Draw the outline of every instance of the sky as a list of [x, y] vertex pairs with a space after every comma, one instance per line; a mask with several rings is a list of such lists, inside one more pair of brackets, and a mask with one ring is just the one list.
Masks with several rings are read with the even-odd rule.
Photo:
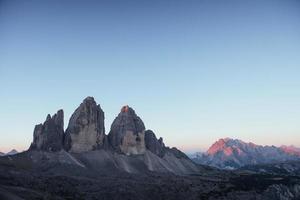
[[44, 122], [47, 114], [54, 114], [59, 109], [65, 109], [65, 129], [72, 113], [86, 96], [93, 96], [105, 113], [106, 135], [112, 122], [123, 105], [130, 105], [143, 120], [147, 129], [153, 130], [157, 137], [163, 137], [166, 145], [175, 146], [186, 152], [204, 151], [217, 139], [227, 137], [235, 138], [263, 145], [300, 145], [300, 0], [232, 0], [164, 1], [158, 0], [148, 1], [142, 0], [76, 1], [64, 0], [34, 1], [0, 0], [0, 151], [6, 152], [14, 148], [20, 151], [27, 149], [32, 141], [34, 125]]

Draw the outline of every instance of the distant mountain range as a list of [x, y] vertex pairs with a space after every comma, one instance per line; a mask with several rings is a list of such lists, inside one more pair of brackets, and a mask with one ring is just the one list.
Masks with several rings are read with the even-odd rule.
[[0, 156], [13, 155], [18, 154], [16, 153], [20, 153], [16, 150], [14, 149], [12, 150], [7, 153], [0, 152]]
[[228, 138], [223, 138], [225, 139], [220, 139], [213, 144], [205, 153], [200, 153], [196, 154], [191, 158], [197, 163], [202, 164], [224, 169], [236, 169], [248, 165], [253, 165], [271, 163], [276, 163], [296, 160], [300, 160], [300, 149], [293, 146], [283, 146], [279, 147], [273, 146], [267, 146], [257, 145], [251, 142], [247, 143], [241, 140]]

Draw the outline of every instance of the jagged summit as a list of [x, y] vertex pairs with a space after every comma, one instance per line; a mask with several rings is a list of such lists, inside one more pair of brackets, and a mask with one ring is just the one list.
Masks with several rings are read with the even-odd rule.
[[165, 155], [166, 149], [164, 142], [163, 144], [163, 139], [160, 137], [161, 138], [157, 139], [153, 131], [151, 130], [147, 130], [145, 133], [145, 142], [146, 148], [150, 150], [153, 153], [161, 157], [163, 157]]
[[14, 155], [18, 153], [19, 153], [16, 149], [12, 149], [12, 150], [5, 154], [8, 155]]
[[104, 121], [104, 113], [99, 104], [97, 104], [93, 97], [86, 97], [80, 105], [75, 111], [72, 115], [69, 121], [68, 127], [65, 134], [64, 145], [67, 150], [78, 153], [88, 151], [102, 147], [104, 143], [105, 132]]
[[245, 142], [241, 140], [237, 139], [226, 138], [222, 138], [217, 141], [208, 149], [206, 153], [201, 155], [194, 159], [197, 162], [203, 164], [221, 168], [238, 168], [247, 165], [257, 164], [261, 164], [275, 162], [281, 162], [291, 160], [298, 160], [300, 157], [300, 151], [294, 148], [269, 146], [264, 146], [255, 144], [251, 142]]
[[122, 106], [122, 107], [119, 114], [123, 114], [121, 113], [126, 114], [136, 116], [136, 113], [134, 109], [128, 105], [126, 105]]
[[58, 151], [62, 149], [63, 147], [64, 125], [64, 115], [63, 110], [58, 110], [56, 114], [54, 114], [51, 118], [50, 114], [48, 114], [46, 120], [43, 124], [39, 124], [35, 126], [33, 137], [33, 141], [30, 147], [30, 149], [40, 150], [51, 151]]
[[135, 112], [132, 108], [127, 105], [122, 107], [120, 112], [111, 125], [111, 129], [108, 135], [109, 141], [113, 148], [126, 154], [142, 154], [146, 151], [145, 142], [145, 126], [143, 122], [139, 116]]
[[242, 142], [244, 141], [237, 139], [233, 139], [228, 137], [226, 138], [222, 138], [217, 141], [207, 150], [207, 154], [212, 155], [217, 153], [221, 151], [224, 151], [228, 154], [233, 153], [233, 148], [237, 148], [240, 146], [253, 146], [253, 147], [257, 146], [253, 143], [249, 142], [250, 143]]
[[299, 156], [300, 158], [300, 148], [298, 148], [292, 145], [289, 146], [283, 145], [279, 148], [286, 153], [290, 154], [291, 155]]
[[143, 121], [142, 120], [136, 113], [133, 108], [132, 108], [127, 105], [121, 108], [121, 111], [118, 115], [113, 122], [111, 126], [111, 130], [117, 129], [121, 127], [125, 130], [129, 130], [134, 132], [136, 134], [145, 130], [145, 126]]
[[112, 123], [111, 128], [107, 136], [105, 133], [104, 120], [104, 113], [100, 106], [93, 97], [86, 97], [72, 115], [69, 121], [68, 126], [65, 133], [63, 127], [63, 111], [59, 110], [56, 114], [52, 116], [48, 115], [45, 122], [36, 126], [34, 132], [34, 139], [28, 153], [34, 158], [34, 162], [40, 161], [45, 155], [53, 163], [67, 163], [74, 166], [103, 173], [108, 170], [115, 172], [120, 171], [132, 173], [142, 173], [149, 171], [165, 172], [179, 174], [198, 173], [199, 167], [194, 163], [183, 153], [177, 149], [166, 147], [162, 138], [157, 139], [154, 132], [150, 130], [146, 130], [144, 123], [132, 108], [127, 105], [122, 107], [120, 112]]
[[[126, 105], [121, 108], [121, 112], [128, 112], [129, 111], [129, 107], [130, 106]], [[132, 111], [134, 110], [132, 109], [131, 109]]]
[[94, 102], [95, 102], [94, 97], [90, 96], [86, 97], [83, 101], [84, 102], [89, 102], [87, 101]]
[[9, 156], [14, 155], [19, 153], [16, 149], [12, 149], [12, 150], [6, 153], [0, 152], [0, 156]]

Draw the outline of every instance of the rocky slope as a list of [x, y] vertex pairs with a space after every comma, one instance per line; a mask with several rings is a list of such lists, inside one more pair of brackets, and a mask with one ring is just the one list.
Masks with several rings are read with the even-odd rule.
[[[208, 168], [201, 173], [192, 175], [178, 176], [171, 173], [158, 173], [149, 171], [142, 165], [133, 164], [136, 168], [140, 170], [144, 169], [143, 173], [139, 174], [133, 173], [125, 173], [111, 168], [113, 165], [99, 167], [98, 162], [105, 164], [98, 160], [99, 151], [103, 151], [100, 158], [107, 159], [112, 155], [107, 156], [105, 150], [98, 150], [83, 153], [71, 154], [65, 151], [53, 152], [47, 152], [29, 151], [10, 157], [0, 157], [0, 199], [3, 200], [29, 199], [27, 200], [50, 199], [88, 199], [119, 200], [123, 199], [156, 200], [182, 200], [180, 199], [193, 200], [199, 199], [208, 200], [249, 200], [253, 199], [260, 200], [297, 200], [300, 196], [300, 177], [284, 175], [285, 176], [242, 172], [234, 172], [218, 171]], [[127, 156], [123, 154], [123, 159], [130, 159], [132, 163], [136, 162], [135, 156], [139, 157], [142, 155]], [[83, 156], [87, 153], [92, 153], [95, 155]], [[120, 162], [129, 163], [128, 161], [120, 160]], [[75, 155], [82, 156], [82, 160]]]
[[240, 171], [244, 171], [257, 173], [270, 174], [282, 175], [291, 176], [300, 176], [300, 161], [286, 161], [286, 162], [267, 164], [251, 165], [247, 165], [238, 169]]
[[269, 146], [265, 146], [257, 145], [253, 143], [247, 143], [240, 140], [235, 139], [225, 138], [226, 139], [221, 139], [216, 142], [210, 147], [206, 153], [197, 156], [193, 158], [195, 162], [216, 167], [220, 168], [235, 169], [247, 165], [251, 165], [267, 163], [274, 163], [287, 161], [292, 160], [300, 160], [300, 157], [297, 153], [295, 149], [281, 147]]
[[40, 163], [49, 163], [58, 166], [67, 163], [75, 167], [81, 167], [81, 170], [88, 170], [100, 172], [106, 171], [120, 171], [128, 173], [144, 173], [147, 171], [152, 171], [164, 173], [187, 174], [199, 173], [203, 168], [197, 165], [193, 162], [183, 153], [177, 149], [166, 147], [162, 138], [157, 139], [153, 131], [146, 129], [142, 120], [131, 107], [127, 106], [122, 107], [120, 112], [113, 122], [108, 135], [105, 134], [104, 119], [104, 113], [99, 104], [97, 104], [93, 97], [87, 97], [74, 112], [71, 117], [66, 131], [64, 131], [63, 122], [63, 111], [59, 110], [56, 114], [52, 116], [48, 115], [45, 122], [35, 126], [33, 141], [28, 151], [22, 155], [27, 157], [27, 162], [39, 168]]

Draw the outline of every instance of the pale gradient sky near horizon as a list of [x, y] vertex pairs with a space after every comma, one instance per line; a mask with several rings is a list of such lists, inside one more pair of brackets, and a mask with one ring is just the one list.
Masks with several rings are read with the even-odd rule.
[[23, 150], [28, 148], [32, 139], [34, 125], [44, 121], [48, 113], [53, 114], [62, 107], [65, 112], [65, 128], [72, 113], [86, 96], [93, 96], [105, 112], [106, 134], [110, 130], [110, 125], [122, 106], [127, 104], [135, 109], [136, 113], [143, 119], [147, 129], [152, 129], [158, 137], [163, 137], [167, 146], [175, 146], [187, 152], [205, 150], [217, 139], [227, 137], [237, 138], [249, 142], [265, 145], [300, 145], [300, 0], [247, 0], [151, 1], [138, 0], [120, 1], [32, 1], [0, 0], [0, 151], [6, 152], [13, 148]]

